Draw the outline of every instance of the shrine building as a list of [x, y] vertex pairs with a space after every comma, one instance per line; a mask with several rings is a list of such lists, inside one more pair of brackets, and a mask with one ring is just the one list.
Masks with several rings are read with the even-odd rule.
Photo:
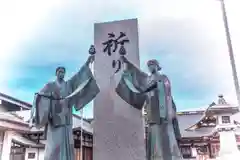
[[239, 153], [240, 145], [240, 130], [239, 123], [240, 121], [239, 108], [231, 105], [226, 102], [221, 94], [217, 103], [213, 102], [209, 106], [206, 110], [190, 111], [182, 112], [178, 112], [178, 118], [180, 129], [182, 136], [180, 143], [180, 147], [183, 157], [187, 159], [193, 159], [203, 157], [206, 159], [214, 159], [219, 157], [220, 153], [226, 150], [231, 150], [236, 149]]
[[[0, 160], [43, 160], [44, 154], [44, 148], [46, 140], [46, 137], [44, 133], [44, 129], [38, 129], [29, 127], [28, 121], [30, 117], [30, 110], [32, 105], [17, 99], [4, 94], [0, 93]], [[83, 128], [82, 126], [83, 134], [83, 140], [82, 155], [81, 153], [81, 144], [80, 146], [81, 138], [81, 118], [77, 115], [73, 115], [73, 132], [74, 138], [75, 154], [76, 160], [81, 160], [80, 156], [83, 155], [83, 160], [92, 160], [92, 128], [90, 124], [91, 120], [83, 119]]]
[[[221, 94], [217, 103], [214, 102], [210, 104], [208, 108], [204, 110], [177, 112], [180, 130], [182, 137], [180, 141], [180, 148], [183, 155], [184, 159], [195, 159], [200, 156], [203, 156], [209, 159], [214, 159], [220, 155], [222, 147], [222, 152], [224, 152], [224, 146], [233, 146], [232, 148], [240, 147], [240, 128], [239, 130], [240, 122], [240, 115], [238, 107], [228, 104], [224, 99]], [[30, 128], [28, 122], [32, 105], [7, 95], [0, 93], [0, 160], [42, 160], [44, 155], [44, 148], [46, 140], [46, 137], [43, 129]], [[92, 160], [92, 148], [93, 140], [92, 136], [93, 130], [91, 123], [94, 122], [90, 119], [83, 119], [83, 125], [81, 129], [81, 117], [74, 114], [73, 117], [73, 131], [76, 160]], [[81, 149], [81, 130], [83, 136], [82, 143], [83, 148]], [[83, 159], [80, 158], [82, 154]], [[228, 144], [225, 144], [226, 140]]]

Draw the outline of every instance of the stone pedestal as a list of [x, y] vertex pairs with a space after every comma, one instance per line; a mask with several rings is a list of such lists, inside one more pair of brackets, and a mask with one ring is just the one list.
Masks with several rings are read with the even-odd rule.
[[234, 126], [230, 126], [228, 127], [223, 127], [220, 129], [218, 131], [220, 138], [220, 145], [219, 158], [217, 159], [224, 160], [236, 160], [240, 158], [240, 151], [238, 149], [236, 139], [234, 128], [235, 128]]

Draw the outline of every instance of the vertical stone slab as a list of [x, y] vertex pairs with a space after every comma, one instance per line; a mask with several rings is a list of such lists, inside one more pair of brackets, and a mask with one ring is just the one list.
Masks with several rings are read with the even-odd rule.
[[[119, 39], [118, 42], [124, 39], [128, 39], [130, 43], [123, 43], [127, 53], [126, 57], [137, 66], [140, 64], [139, 59], [138, 32], [138, 24], [137, 19], [131, 19], [129, 20], [118, 21], [103, 23], [96, 23], [94, 26], [94, 44], [97, 52], [94, 65], [94, 72], [96, 79], [101, 91], [94, 101], [94, 112], [93, 135], [94, 139], [93, 146], [93, 160], [145, 160], [145, 152], [144, 129], [141, 111], [131, 107], [120, 98], [115, 92], [115, 88], [121, 76], [122, 70], [115, 74], [114, 73], [118, 68], [119, 65], [117, 61], [114, 68], [112, 65], [114, 60], [118, 60], [120, 55], [119, 56], [120, 42], [115, 52], [111, 52], [111, 55], [108, 55], [108, 51], [103, 51], [106, 46], [103, 43], [110, 39], [114, 39], [118, 38], [122, 31], [126, 35]], [[113, 41], [111, 51], [114, 51], [115, 44]]]

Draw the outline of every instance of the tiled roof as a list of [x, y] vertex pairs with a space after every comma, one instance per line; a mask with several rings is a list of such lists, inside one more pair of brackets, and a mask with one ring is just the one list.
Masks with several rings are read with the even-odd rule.
[[29, 131], [29, 128], [28, 123], [25, 122], [19, 118], [14, 115], [13, 115], [9, 113], [2, 113], [4, 112], [0, 113], [0, 128], [4, 130], [14, 130], [18, 132], [25, 132]]
[[[73, 115], [73, 129], [80, 129], [81, 127], [81, 118], [79, 116], [75, 115]], [[93, 134], [93, 130], [92, 126], [89, 122], [84, 119], [83, 120], [83, 128], [82, 129], [86, 132], [91, 133], [89, 134]]]
[[203, 114], [191, 114], [187, 115], [183, 114], [184, 115], [178, 115], [177, 118], [178, 118], [180, 131], [182, 135], [182, 137], [197, 137], [206, 136], [212, 134], [212, 133], [214, 129], [214, 128], [211, 127], [207, 128], [208, 127], [204, 128], [197, 129], [193, 131], [187, 131], [186, 129], [193, 125], [193, 124], [197, 122], [202, 118]]
[[211, 111], [226, 112], [230, 113], [234, 113], [239, 112], [239, 108], [236, 106], [235, 106], [228, 104], [218, 104], [210, 106], [209, 106], [206, 111], [206, 113], [211, 113]]
[[31, 118], [30, 117], [31, 110], [22, 110], [24, 111], [20, 111], [12, 112], [15, 114], [19, 117], [21, 117], [23, 121], [27, 121]]
[[28, 103], [23, 101], [7, 95], [3, 93], [0, 93], [0, 100], [4, 100], [11, 103], [18, 105], [24, 108], [28, 109], [32, 107], [32, 105]]
[[[23, 110], [25, 111], [9, 112], [0, 112], [0, 121], [7, 121], [11, 123], [20, 124], [21, 124], [28, 127], [29, 123], [27, 121], [29, 120], [30, 116], [30, 110]], [[80, 129], [81, 127], [81, 117], [78, 117], [80, 116], [74, 114], [73, 117], [73, 129]], [[92, 134], [93, 130], [91, 124], [85, 119], [83, 119], [83, 130], [88, 133]], [[44, 131], [44, 128], [38, 129], [34, 127], [30, 128], [29, 126], [29, 132], [40, 132]]]
[[[25, 111], [20, 111], [14, 112], [17, 116], [21, 117], [21, 120], [19, 117], [20, 121], [21, 121], [27, 124], [28, 124], [27, 122], [30, 118], [30, 112], [32, 111], [28, 110], [23, 110]], [[81, 117], [77, 115], [73, 114], [73, 129], [80, 129], [81, 127]], [[91, 130], [93, 130], [91, 124], [85, 119], [83, 119], [83, 130], [86, 132], [90, 133], [94, 132]], [[35, 132], [43, 131], [44, 129], [45, 128], [38, 129], [34, 127], [33, 126], [30, 130], [30, 131]], [[1, 114], [0, 117], [1, 119]]]
[[[215, 127], [204, 127], [196, 129], [194, 126], [199, 122], [209, 113], [211, 113], [211, 111], [217, 111], [221, 113], [221, 112], [225, 111], [234, 113], [238, 112], [238, 107], [236, 107], [227, 103], [219, 103], [217, 104], [213, 102], [214, 103], [210, 104], [205, 110], [198, 111], [200, 110], [190, 111], [178, 112], [178, 116], [179, 126], [181, 133], [183, 137], [196, 137], [205, 136], [213, 134], [214, 131], [215, 133]], [[239, 114], [237, 115], [236, 113], [235, 118], [236, 119], [238, 119], [240, 123], [240, 115]]]
[[9, 122], [17, 123], [25, 125], [28, 125], [28, 123], [23, 121], [23, 119], [22, 119], [19, 117], [18, 117], [15, 115], [9, 112], [0, 112], [0, 120], [11, 121]]
[[28, 145], [32, 147], [44, 147], [44, 144], [40, 143], [37, 143], [29, 139], [24, 137], [20, 134], [16, 133], [14, 133], [12, 137], [12, 140], [16, 141], [25, 145]]

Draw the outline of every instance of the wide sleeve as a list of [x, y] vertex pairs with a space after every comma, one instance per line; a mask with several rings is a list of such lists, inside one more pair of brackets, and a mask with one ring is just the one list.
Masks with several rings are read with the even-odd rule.
[[68, 87], [69, 85], [70, 95], [74, 95], [71, 99], [71, 105], [75, 105], [74, 106], [76, 110], [80, 110], [92, 100], [93, 100], [100, 91], [95, 79], [88, 65], [84, 64], [81, 68], [74, 76], [67, 81]]
[[31, 111], [30, 125], [34, 125], [36, 128], [40, 128], [46, 126], [49, 120], [50, 108], [50, 102], [51, 104], [49, 97], [51, 96], [50, 87], [51, 86], [50, 84], [46, 84], [43, 88], [44, 89], [41, 89], [39, 93], [35, 94], [35, 95], [32, 108]]
[[145, 92], [148, 87], [148, 76], [147, 74], [143, 72], [133, 64], [129, 61], [128, 61], [124, 64], [126, 64], [126, 70], [125, 68], [123, 76], [126, 82], [126, 80], [127, 80], [131, 82], [134, 87], [140, 92]]
[[143, 106], [145, 101], [146, 101], [146, 94], [142, 93], [146, 90], [146, 87], [147, 75], [141, 71], [131, 63], [127, 61], [127, 65], [126, 69], [122, 75], [121, 79], [116, 88], [116, 93], [126, 102], [135, 108], [140, 109], [138, 110], [142, 109]]
[[177, 116], [176, 106], [173, 100], [172, 99], [172, 104], [175, 115], [172, 121], [173, 126], [176, 139], [179, 140], [181, 139], [181, 134], [179, 125], [178, 121]]

